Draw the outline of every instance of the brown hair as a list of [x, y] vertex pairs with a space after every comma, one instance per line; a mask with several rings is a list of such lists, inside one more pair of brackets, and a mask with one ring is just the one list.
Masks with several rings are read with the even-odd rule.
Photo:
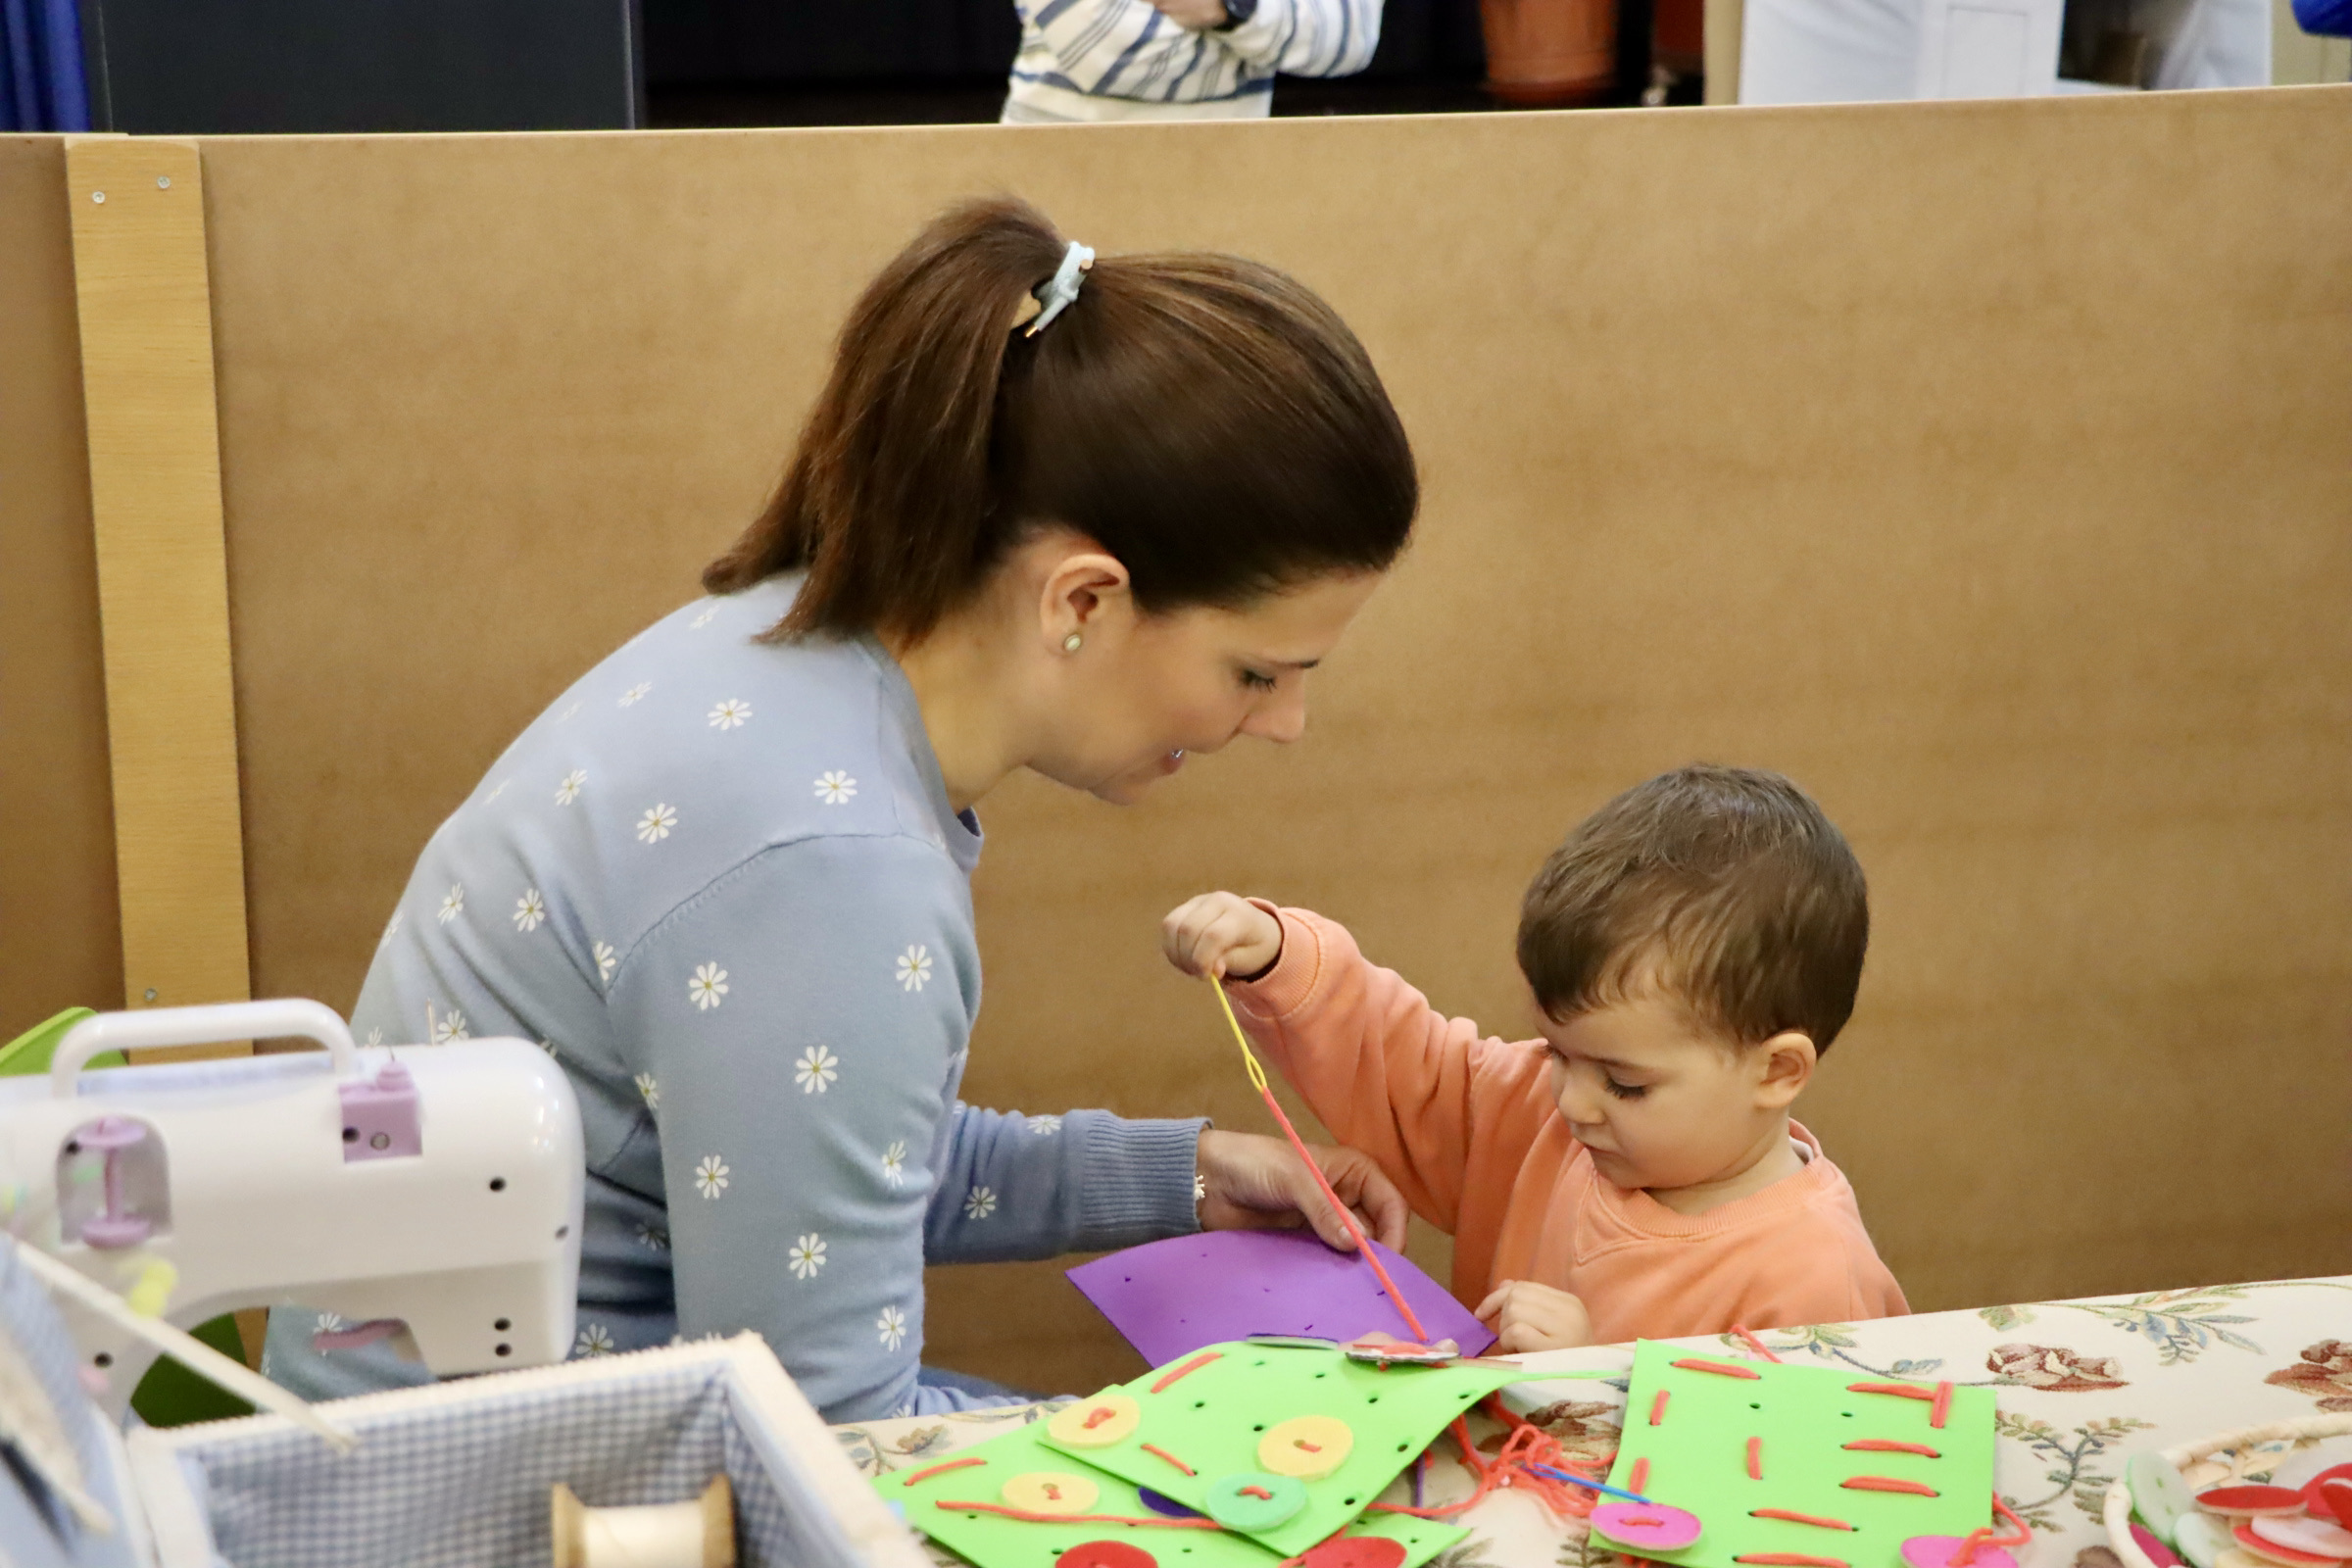
[[1850, 1017], [1868, 944], [1866, 878], [1843, 837], [1800, 788], [1777, 773], [1696, 763], [1646, 781], [1617, 797], [1577, 827], [1540, 871], [1526, 894], [1516, 947], [1520, 965], [1546, 1015], [1563, 1021], [1654, 983], [1707, 1023], [1750, 1046], [1785, 1030], [1802, 1031], [1824, 1053]]
[[775, 636], [889, 630], [917, 639], [976, 593], [1003, 557], [1040, 524], [1062, 523], [1088, 536], [1127, 565], [1137, 605], [1150, 614], [1198, 604], [1233, 606], [1325, 572], [1387, 569], [1406, 542], [1419, 499], [1415, 466], [1403, 429], [1362, 346], [1324, 301], [1285, 273], [1248, 260], [1190, 252], [1102, 258], [1090, 270], [1077, 301], [1035, 337], [1012, 329], [1023, 301], [1061, 265], [1066, 244], [1040, 213], [1016, 199], [969, 202], [933, 220], [869, 285], [845, 322], [832, 370], [773, 499], [743, 536], [703, 573], [707, 590], [732, 593], [786, 569], [808, 575]]

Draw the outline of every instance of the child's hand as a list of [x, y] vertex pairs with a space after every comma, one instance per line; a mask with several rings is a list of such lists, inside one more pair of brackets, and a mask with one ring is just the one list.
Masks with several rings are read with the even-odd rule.
[[1581, 1299], [1572, 1294], [1530, 1282], [1505, 1280], [1477, 1309], [1476, 1316], [1499, 1337], [1494, 1352], [1506, 1354], [1582, 1347], [1592, 1343], [1592, 1329], [1588, 1313]]
[[1282, 952], [1283, 936], [1280, 921], [1244, 898], [1225, 891], [1198, 896], [1164, 917], [1162, 931], [1163, 951], [1170, 963], [1189, 976], [1256, 976], [1276, 963]]

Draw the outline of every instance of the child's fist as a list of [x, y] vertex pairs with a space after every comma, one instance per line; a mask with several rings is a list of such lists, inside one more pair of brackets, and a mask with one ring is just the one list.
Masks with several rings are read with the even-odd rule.
[[1254, 977], [1272, 966], [1281, 955], [1283, 939], [1279, 920], [1239, 895], [1216, 891], [1194, 898], [1164, 917], [1162, 931], [1163, 951], [1170, 963], [1189, 976]]
[[1495, 1351], [1506, 1354], [1583, 1347], [1592, 1343], [1592, 1330], [1587, 1310], [1579, 1298], [1563, 1291], [1525, 1281], [1505, 1281], [1477, 1308], [1476, 1316], [1499, 1337]]

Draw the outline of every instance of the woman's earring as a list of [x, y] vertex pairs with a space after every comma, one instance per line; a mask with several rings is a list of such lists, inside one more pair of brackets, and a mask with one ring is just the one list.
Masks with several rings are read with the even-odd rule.
[[1082, 647], [1082, 635], [1074, 630], [1064, 638], [1061, 649], [1067, 654], [1074, 654]]

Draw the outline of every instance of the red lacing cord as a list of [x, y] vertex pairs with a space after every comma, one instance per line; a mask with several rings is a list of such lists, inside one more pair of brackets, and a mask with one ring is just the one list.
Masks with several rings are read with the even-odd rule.
[[[1467, 1510], [1494, 1491], [1505, 1488], [1533, 1494], [1558, 1516], [1588, 1515], [1595, 1499], [1591, 1492], [1561, 1484], [1527, 1467], [1533, 1464], [1584, 1474], [1557, 1440], [1513, 1413], [1496, 1396], [1489, 1396], [1485, 1406], [1512, 1429], [1492, 1464], [1479, 1455], [1464, 1418], [1456, 1417], [1449, 1430], [1479, 1483], [1469, 1499], [1433, 1507], [1373, 1503], [1371, 1509], [1436, 1520]], [[1394, 1282], [1347, 1204], [1336, 1194], [1274, 1095], [1231, 1005], [1221, 979], [1212, 976], [1212, 986], [1243, 1057], [1251, 1083], [1319, 1188], [1417, 1343], [1429, 1344], [1429, 1334]]]

